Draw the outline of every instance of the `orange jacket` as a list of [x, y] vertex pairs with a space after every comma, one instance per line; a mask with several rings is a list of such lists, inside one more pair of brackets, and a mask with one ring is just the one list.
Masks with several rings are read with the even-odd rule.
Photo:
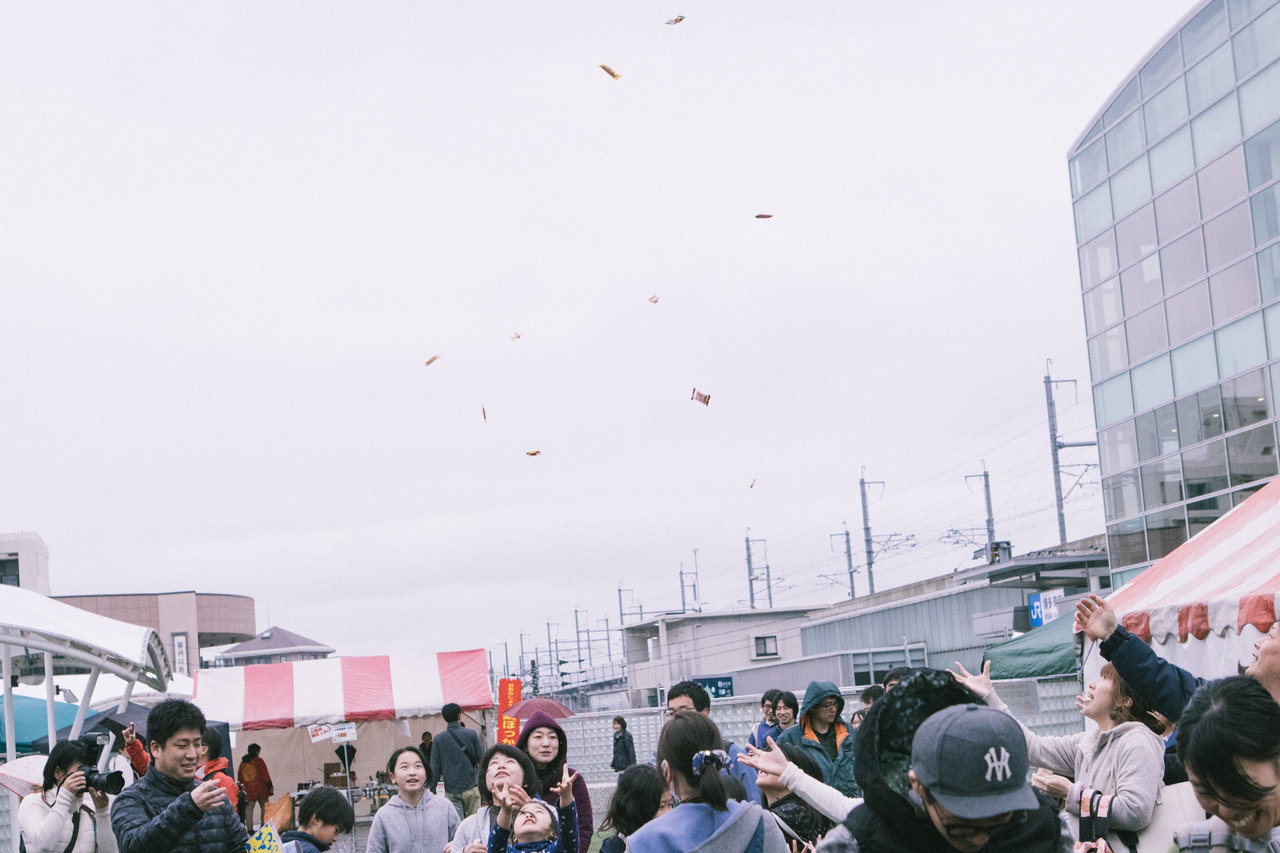
[[229, 802], [234, 810], [238, 808], [239, 792], [237, 783], [227, 771], [229, 764], [228, 759], [224, 757], [209, 762], [202, 766], [198, 772], [197, 777], [206, 781], [210, 778], [214, 778], [226, 794]]

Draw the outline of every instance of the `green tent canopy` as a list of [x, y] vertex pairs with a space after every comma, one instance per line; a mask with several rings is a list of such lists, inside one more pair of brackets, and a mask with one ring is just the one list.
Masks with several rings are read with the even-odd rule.
[[984, 654], [984, 663], [991, 660], [991, 678], [998, 680], [1072, 674], [1076, 673], [1076, 648], [1072, 630], [1074, 618], [1074, 609], [1070, 612], [1045, 625], [1035, 628], [1019, 637], [989, 647]]
[[[45, 699], [20, 696], [13, 696], [16, 735], [15, 744], [17, 750], [25, 752], [32, 750], [32, 742], [43, 737], [47, 739], [48, 729]], [[78, 705], [54, 701], [55, 726], [61, 728], [73, 724]], [[7, 746], [7, 733], [4, 729], [3, 716], [0, 714], [0, 751]]]

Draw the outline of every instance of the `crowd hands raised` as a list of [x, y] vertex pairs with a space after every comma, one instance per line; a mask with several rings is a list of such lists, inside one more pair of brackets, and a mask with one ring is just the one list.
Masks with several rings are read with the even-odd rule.
[[[1280, 627], [1261, 638], [1241, 675], [1208, 682], [1166, 661], [1119, 624], [1108, 602], [1091, 595], [1077, 604], [1076, 628], [1098, 643], [1106, 665], [1075, 701], [1088, 731], [1061, 737], [1040, 736], [1015, 719], [994, 688], [989, 669], [898, 669], [861, 696], [863, 706], [845, 720], [845, 701], [833, 682], [813, 681], [799, 703], [794, 694], [770, 690], [761, 699], [762, 718], [743, 747], [726, 740], [710, 716], [710, 699], [699, 684], [685, 681], [668, 689], [668, 719], [660, 733], [654, 764], [638, 764], [623, 747], [617, 786], [601, 828], [601, 853], [878, 853], [882, 851], [1053, 853], [1121, 851], [1280, 850]], [[166, 700], [147, 719], [148, 750], [127, 730], [124, 744], [138, 778], [115, 796], [89, 786], [90, 755], [79, 741], [57, 744], [46, 762], [42, 791], [25, 797], [17, 813], [23, 848], [30, 853], [240, 853], [249, 835], [235, 802], [246, 799], [226, 772], [220, 741], [191, 702]], [[415, 746], [396, 750], [386, 767], [398, 793], [375, 815], [366, 850], [382, 853], [587, 853], [593, 834], [590, 799], [582, 776], [567, 764], [567, 737], [557, 722], [541, 714], [526, 721], [516, 746], [494, 744], [476, 761], [466, 738], [450, 737], [470, 761], [473, 790], [434, 792], [446, 774], [434, 747], [429, 762]], [[324, 785], [309, 792], [298, 805], [297, 828], [282, 835], [306, 853], [321, 853], [355, 825], [352, 807], [342, 792]], [[1187, 782], [1206, 820], [1169, 828], [1159, 818], [1171, 785]]]

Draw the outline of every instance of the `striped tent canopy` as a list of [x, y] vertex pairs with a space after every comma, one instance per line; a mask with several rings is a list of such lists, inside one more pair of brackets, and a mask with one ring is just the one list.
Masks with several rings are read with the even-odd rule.
[[210, 719], [226, 720], [233, 731], [285, 728], [323, 723], [388, 720], [438, 713], [446, 702], [457, 702], [465, 711], [493, 707], [486, 651], [480, 649], [429, 654], [351, 657], [199, 670], [193, 700]]
[[1146, 640], [1164, 643], [1173, 636], [1182, 644], [1191, 636], [1200, 641], [1211, 635], [1221, 636], [1229, 630], [1237, 634], [1249, 624], [1264, 633], [1276, 622], [1276, 598], [1280, 590], [1280, 479], [1276, 479], [1114, 593], [1109, 600], [1126, 629]]

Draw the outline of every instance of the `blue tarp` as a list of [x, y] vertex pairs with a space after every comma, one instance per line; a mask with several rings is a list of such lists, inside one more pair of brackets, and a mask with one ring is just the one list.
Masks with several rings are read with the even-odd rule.
[[[13, 696], [14, 705], [16, 738], [15, 743], [17, 751], [31, 751], [33, 741], [42, 738], [47, 738], [48, 728], [45, 699], [17, 696]], [[77, 705], [54, 701], [55, 725], [59, 728], [72, 725], [77, 711]], [[0, 751], [6, 749], [8, 737], [4, 727], [3, 715], [0, 713]]]

